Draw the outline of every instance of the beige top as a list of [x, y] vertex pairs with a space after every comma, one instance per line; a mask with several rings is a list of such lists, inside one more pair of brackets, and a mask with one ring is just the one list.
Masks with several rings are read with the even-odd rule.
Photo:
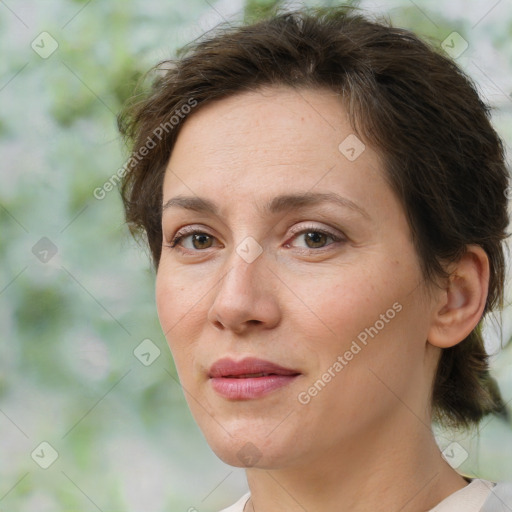
[[[428, 512], [479, 512], [495, 484], [489, 481], [481, 479], [473, 479], [467, 486], [457, 491], [446, 498]], [[241, 497], [236, 503], [220, 512], [243, 512], [244, 507], [250, 496], [249, 492]]]

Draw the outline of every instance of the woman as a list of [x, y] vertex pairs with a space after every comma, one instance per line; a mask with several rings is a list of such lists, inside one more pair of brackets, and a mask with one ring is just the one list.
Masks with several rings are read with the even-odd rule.
[[225, 463], [245, 468], [250, 491], [226, 511], [430, 511], [479, 510], [494, 499], [511, 503], [506, 485], [461, 475], [444, 460], [431, 431], [432, 420], [453, 427], [475, 426], [486, 413], [505, 413], [501, 397], [489, 374], [480, 325], [485, 314], [503, 302], [504, 263], [503, 244], [507, 234], [507, 178], [502, 143], [489, 122], [488, 111], [468, 78], [451, 62], [409, 32], [368, 20], [348, 8], [284, 13], [255, 24], [222, 30], [193, 44], [179, 60], [166, 63], [165, 72], [146, 97], [120, 115], [120, 130], [132, 142], [133, 152], [124, 178], [123, 197], [129, 227], [146, 236], [156, 270], [157, 309], [190, 409], [212, 449]]

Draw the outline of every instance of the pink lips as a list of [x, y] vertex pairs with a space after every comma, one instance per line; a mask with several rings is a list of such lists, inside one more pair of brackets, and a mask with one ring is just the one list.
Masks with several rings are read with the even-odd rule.
[[237, 362], [228, 358], [221, 358], [211, 366], [209, 373], [211, 385], [215, 391], [226, 398], [234, 400], [243, 400], [259, 398], [292, 382], [301, 373], [296, 370], [286, 368], [268, 361], [255, 358], [246, 358]]

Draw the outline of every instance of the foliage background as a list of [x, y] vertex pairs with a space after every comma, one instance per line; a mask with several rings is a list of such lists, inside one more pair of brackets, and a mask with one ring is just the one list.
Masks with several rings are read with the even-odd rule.
[[[245, 490], [244, 471], [226, 466], [210, 451], [188, 410], [156, 315], [152, 274], [147, 256], [127, 235], [117, 190], [98, 201], [92, 193], [122, 166], [126, 157], [116, 130], [115, 117], [142, 72], [222, 20], [257, 17], [278, 2], [274, 0], [102, 1], [54, 0], [35, 2], [9, 0], [0, 4], [0, 260], [0, 510], [25, 512], [86, 511], [176, 511], [180, 510], [217, 511], [237, 499]], [[505, 1], [382, 0], [358, 2], [363, 8], [388, 15], [397, 24], [440, 42], [455, 30], [470, 44], [458, 61], [494, 108], [494, 123], [505, 140], [509, 153], [512, 139], [512, 7]], [[456, 440], [470, 455], [458, 469], [483, 478], [512, 480], [512, 428], [510, 422], [491, 418], [483, 423], [479, 433], [436, 432], [441, 448]], [[506, 401], [512, 400], [512, 352], [510, 344], [493, 359], [493, 367]], [[501, 318], [486, 325], [492, 353], [511, 336], [510, 289], [507, 285], [507, 306]], [[134, 355], [135, 347], [149, 338], [162, 352], [150, 366], [144, 366]], [[31, 47], [45, 30], [59, 43], [57, 51], [43, 59]], [[59, 457], [47, 470], [35, 463], [43, 441], [50, 443]], [[306, 5], [333, 5], [339, 2], [323, 0]], [[502, 324], [502, 333], [494, 328], [499, 320]]]

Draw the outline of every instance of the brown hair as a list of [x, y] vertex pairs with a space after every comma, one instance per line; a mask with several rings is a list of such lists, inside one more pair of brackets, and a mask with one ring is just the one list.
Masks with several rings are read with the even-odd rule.
[[[491, 125], [488, 106], [481, 100], [471, 80], [449, 59], [407, 30], [392, 27], [387, 22], [370, 20], [348, 8], [330, 8], [278, 13], [253, 24], [218, 29], [189, 45], [177, 59], [160, 63], [155, 69], [165, 67], [165, 73], [154, 82], [148, 95], [124, 109], [119, 118], [120, 132], [132, 143], [133, 155], [139, 155], [150, 140], [154, 146], [144, 158], [132, 160], [122, 183], [122, 196], [131, 233], [145, 235], [156, 269], [159, 263], [162, 242], [161, 219], [163, 178], [166, 166], [185, 116], [181, 114], [176, 125], [169, 123], [170, 116], [186, 112], [185, 105], [200, 105], [237, 93], [270, 85], [283, 85], [298, 88], [328, 88], [340, 94], [349, 112], [354, 130], [379, 151], [383, 158], [387, 179], [404, 206], [425, 279], [432, 284], [439, 277], [448, 277], [443, 263], [457, 261], [465, 251], [467, 244], [477, 244], [486, 251], [490, 262], [490, 281], [484, 315], [496, 306], [502, 309], [505, 266], [503, 248], [508, 222], [506, 190], [508, 179], [502, 142]], [[476, 423], [487, 413], [505, 411], [500, 392], [489, 373], [480, 322], [464, 341], [442, 352], [432, 392], [433, 418], [450, 427], [465, 427]]]

